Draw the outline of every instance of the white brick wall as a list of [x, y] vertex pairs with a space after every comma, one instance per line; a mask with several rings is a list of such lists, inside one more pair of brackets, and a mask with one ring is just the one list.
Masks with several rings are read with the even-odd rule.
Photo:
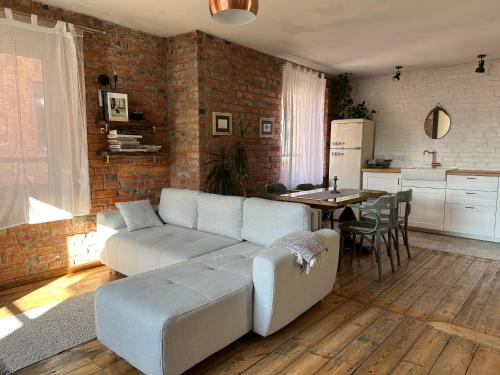
[[[358, 101], [366, 100], [369, 108], [378, 111], [374, 118], [376, 122], [375, 157], [393, 159], [393, 166], [430, 166], [431, 156], [423, 156], [422, 152], [426, 149], [438, 151], [438, 160], [443, 166], [479, 169], [500, 169], [500, 61], [487, 61], [487, 72], [483, 74], [473, 73], [476, 66], [472, 63], [447, 67], [407, 71], [403, 70], [401, 82], [393, 83], [391, 75], [357, 79], [353, 81], [353, 95]], [[424, 121], [428, 113], [439, 102], [449, 113], [451, 117], [451, 127], [449, 133], [442, 139], [433, 140], [427, 137], [423, 129]]]

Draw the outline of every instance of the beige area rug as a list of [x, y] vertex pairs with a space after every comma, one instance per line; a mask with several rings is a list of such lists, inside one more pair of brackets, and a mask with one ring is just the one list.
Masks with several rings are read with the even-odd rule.
[[93, 293], [88, 293], [68, 300], [37, 308], [9, 317], [0, 320], [0, 375], [10, 375], [18, 370], [96, 338], [94, 318]]

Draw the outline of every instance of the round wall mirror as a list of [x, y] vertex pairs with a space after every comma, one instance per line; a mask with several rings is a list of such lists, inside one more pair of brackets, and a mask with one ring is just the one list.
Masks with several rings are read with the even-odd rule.
[[424, 125], [424, 129], [427, 136], [433, 139], [438, 139], [443, 137], [449, 132], [451, 124], [451, 119], [447, 111], [439, 104], [430, 111], [426, 118]]

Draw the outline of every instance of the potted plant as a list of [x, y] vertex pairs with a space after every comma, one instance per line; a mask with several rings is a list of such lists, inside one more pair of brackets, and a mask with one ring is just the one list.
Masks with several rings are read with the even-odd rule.
[[374, 110], [369, 110], [366, 106], [365, 100], [360, 103], [355, 103], [351, 96], [352, 92], [352, 86], [350, 82], [349, 76], [346, 72], [342, 74], [338, 75], [336, 83], [334, 87], [334, 100], [336, 104], [336, 117], [343, 119], [365, 119], [372, 120], [372, 115], [376, 113]]
[[246, 149], [246, 145], [247, 141], [245, 137], [248, 127], [240, 129], [240, 135], [229, 148], [229, 149], [222, 145], [218, 153], [210, 153], [215, 158], [207, 163], [213, 165], [213, 167], [207, 178], [206, 190], [211, 193], [225, 195], [230, 195], [239, 194], [246, 197], [246, 182], [248, 177], [249, 169], [248, 159]]

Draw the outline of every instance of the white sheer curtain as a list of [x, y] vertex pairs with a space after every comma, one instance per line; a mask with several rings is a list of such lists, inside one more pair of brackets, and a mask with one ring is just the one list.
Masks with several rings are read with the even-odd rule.
[[325, 77], [317, 72], [286, 62], [283, 71], [282, 107], [281, 152], [281, 165], [280, 182], [292, 189], [301, 183], [321, 184], [323, 180], [324, 154], [324, 120], [326, 81]]
[[85, 97], [81, 37], [77, 35], [73, 25], [60, 22], [50, 28], [38, 25], [36, 16], [32, 16], [30, 23], [15, 20], [10, 9], [5, 9], [6, 18], [0, 18], [0, 229], [26, 223], [33, 223], [70, 218], [74, 215], [88, 214], [90, 207], [90, 193], [88, 167]]

